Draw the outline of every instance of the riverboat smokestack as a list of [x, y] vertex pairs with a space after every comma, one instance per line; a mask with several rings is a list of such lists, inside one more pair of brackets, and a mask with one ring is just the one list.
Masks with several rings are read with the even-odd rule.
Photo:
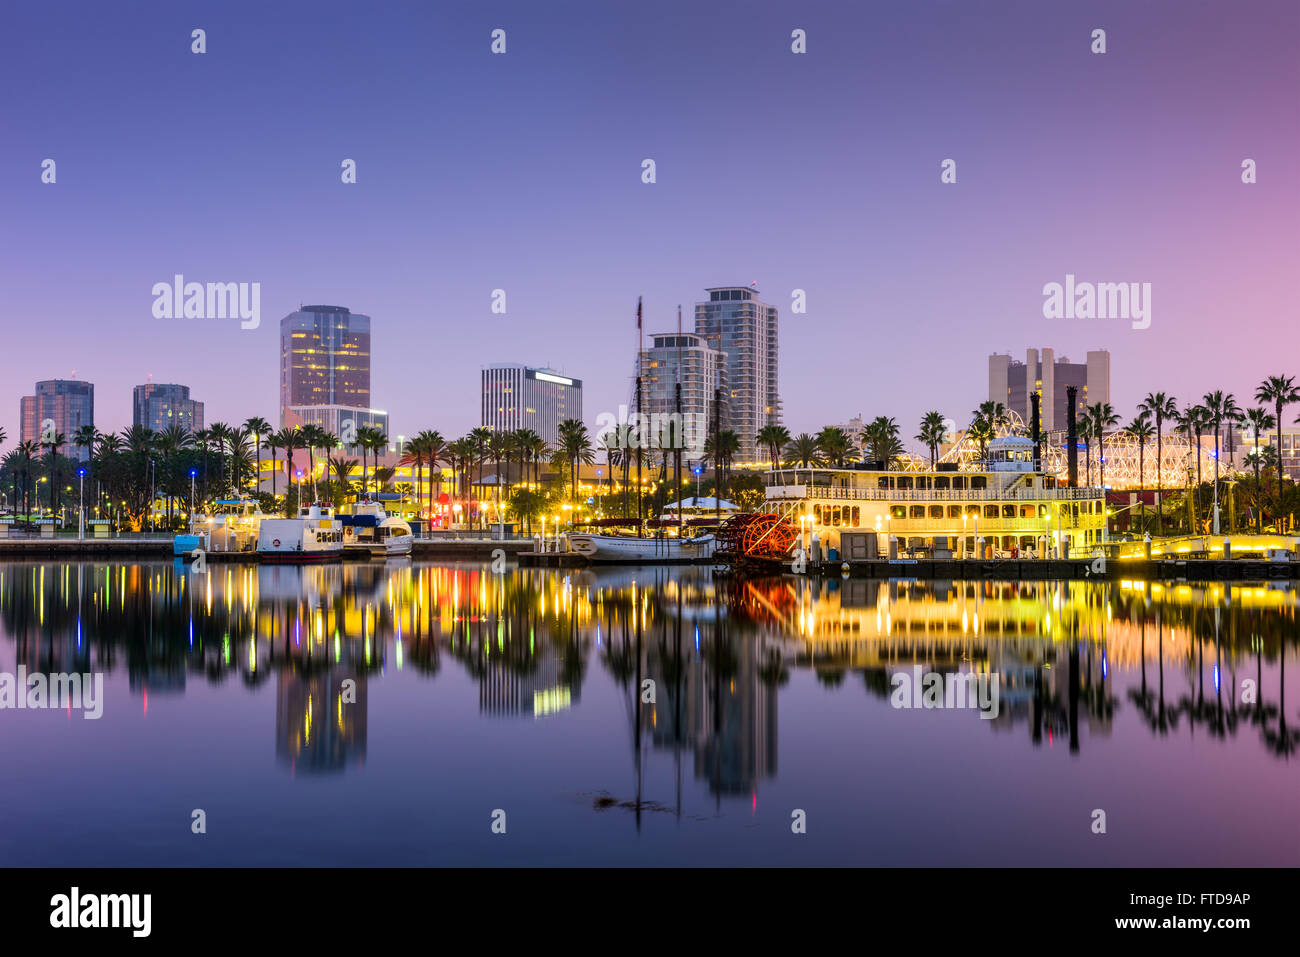
[[1041, 436], [1040, 405], [1041, 395], [1036, 391], [1031, 394], [1031, 436], [1034, 444], [1033, 459], [1033, 469], [1036, 473], [1041, 471]]
[[1067, 421], [1068, 425], [1067, 440], [1068, 488], [1077, 488], [1078, 458], [1078, 438], [1076, 416], [1077, 386], [1068, 386], [1066, 390], [1067, 396]]

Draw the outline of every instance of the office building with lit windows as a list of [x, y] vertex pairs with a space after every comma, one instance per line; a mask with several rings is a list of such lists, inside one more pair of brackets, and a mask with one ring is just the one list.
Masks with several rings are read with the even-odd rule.
[[483, 368], [481, 374], [481, 425], [493, 431], [507, 432], [523, 428], [534, 430], [552, 448], [559, 442], [559, 424], [567, 418], [582, 420], [582, 381], [545, 368], [536, 368], [520, 364], [501, 364]]
[[781, 424], [781, 405], [778, 389], [778, 369], [777, 308], [759, 300], [757, 288], [751, 287], [716, 287], [707, 289], [709, 300], [696, 303], [695, 333], [711, 348], [725, 355], [723, 366], [724, 388], [721, 428], [736, 431], [741, 447], [736, 462], [763, 462], [767, 453], [758, 447], [757, 434], [764, 426]]
[[282, 319], [280, 325], [280, 391], [281, 423], [285, 424], [285, 411], [293, 407], [338, 406], [368, 410], [371, 402], [371, 320], [369, 316], [352, 313], [346, 307], [312, 305], [302, 307]]
[[142, 426], [159, 433], [173, 426], [179, 427], [188, 432], [194, 432], [204, 429], [204, 403], [190, 399], [189, 386], [161, 383], [147, 383], [133, 387], [133, 425]]
[[55, 435], [62, 434], [67, 444], [60, 449], [60, 454], [78, 461], [88, 461], [91, 449], [73, 444], [73, 439], [81, 426], [94, 426], [94, 387], [92, 383], [79, 380], [45, 380], [36, 382], [34, 395], [20, 397], [20, 441], [40, 443], [44, 432], [48, 430]]

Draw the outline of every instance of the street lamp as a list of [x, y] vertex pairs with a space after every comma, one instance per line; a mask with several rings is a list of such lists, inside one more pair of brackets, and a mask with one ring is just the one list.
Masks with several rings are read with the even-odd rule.
[[195, 484], [196, 472], [195, 468], [190, 470], [191, 486], [190, 515], [191, 524], [193, 521], [195, 506]]
[[78, 469], [79, 483], [79, 516], [78, 537], [79, 541], [84, 539], [84, 527], [85, 523], [84, 508], [84, 477], [87, 470], [83, 467]]

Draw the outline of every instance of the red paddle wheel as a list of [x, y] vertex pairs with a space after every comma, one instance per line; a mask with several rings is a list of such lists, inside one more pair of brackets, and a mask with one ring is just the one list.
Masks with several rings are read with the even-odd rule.
[[757, 560], [778, 561], [787, 555], [798, 536], [798, 532], [788, 520], [777, 515], [764, 513], [750, 513], [736, 515], [726, 520], [716, 534], [717, 543], [714, 556], [734, 561]]

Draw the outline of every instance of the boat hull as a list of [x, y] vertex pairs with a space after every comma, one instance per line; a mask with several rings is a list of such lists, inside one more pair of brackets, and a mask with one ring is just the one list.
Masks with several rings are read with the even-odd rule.
[[259, 551], [259, 561], [264, 564], [315, 564], [342, 561], [342, 549], [325, 551], [281, 552], [277, 551]]
[[714, 544], [713, 535], [694, 539], [660, 538], [639, 538], [635, 536], [619, 536], [588, 534], [571, 534], [568, 539], [572, 550], [592, 563], [627, 564], [687, 564], [712, 560]]

